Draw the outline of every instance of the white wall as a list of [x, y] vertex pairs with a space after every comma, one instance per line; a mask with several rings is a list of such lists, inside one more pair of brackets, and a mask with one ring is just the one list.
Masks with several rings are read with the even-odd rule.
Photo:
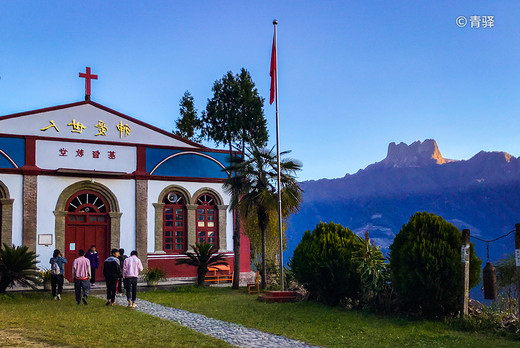
[[[115, 114], [106, 111], [89, 104], [76, 106], [57, 110], [43, 112], [5, 119], [0, 119], [0, 129], [2, 129], [2, 133], [25, 135], [31, 135], [43, 137], [53, 137], [73, 139], [77, 141], [87, 140], [86, 139], [98, 141], [123, 142], [137, 144], [177, 146], [188, 147], [192, 148], [195, 147], [175, 137], [164, 134]], [[73, 121], [81, 123], [85, 128], [80, 133], [74, 132], [72, 126], [67, 125]], [[117, 127], [119, 123], [130, 126], [131, 132], [127, 135], [121, 134]], [[107, 128], [106, 135], [99, 135], [100, 128], [95, 128], [99, 121], [103, 121]], [[43, 130], [51, 125], [51, 119], [59, 130], [53, 127]]]
[[[38, 260], [42, 262], [40, 266], [48, 267], [48, 260], [52, 257], [52, 253], [55, 248], [55, 238], [54, 234], [55, 224], [54, 212], [59, 196], [65, 188], [77, 182], [85, 180], [85, 178], [39, 175], [38, 179], [37, 224], [37, 234], [53, 234], [53, 244], [48, 246], [37, 245]], [[127, 254], [136, 248], [135, 201], [135, 180], [107, 179], [95, 179], [94, 181], [102, 184], [109, 188], [116, 196], [122, 213], [120, 231], [120, 247], [124, 248]], [[176, 181], [160, 181], [150, 180], [148, 188], [148, 205], [147, 220], [148, 252], [155, 252], [155, 209], [152, 204], [157, 202], [160, 192], [169, 185], [177, 185], [183, 187], [192, 195], [200, 189], [205, 187], [213, 189], [221, 195], [225, 205], [229, 205], [230, 196], [225, 193], [221, 183], [200, 183]], [[23, 209], [23, 175], [0, 174], [0, 180], [8, 187], [13, 203], [13, 234], [12, 239], [14, 245], [22, 245]], [[233, 233], [232, 214], [228, 209], [226, 233], [227, 250], [233, 250], [233, 244], [232, 237]]]
[[[160, 194], [163, 189], [170, 185], [177, 185], [186, 189], [191, 196], [200, 189], [205, 187], [210, 188], [219, 193], [224, 201], [223, 204], [228, 206], [231, 197], [224, 192], [222, 183], [203, 183], [174, 181], [158, 181], [150, 180], [148, 187], [148, 252], [155, 252], [155, 209], [152, 203], [158, 203], [158, 199]], [[226, 250], [233, 250], [233, 243], [232, 239], [233, 233], [233, 215], [228, 208], [227, 215], [226, 238]]]
[[136, 200], [135, 191], [135, 180], [98, 179], [94, 181], [101, 183], [109, 188], [117, 197], [120, 209], [120, 212], [122, 212], [120, 229], [120, 247], [125, 249], [126, 254], [129, 255], [129, 251], [136, 249], [136, 218], [135, 211], [136, 209], [135, 204]]
[[14, 199], [13, 204], [12, 238], [12, 243], [15, 245], [22, 245], [23, 217], [23, 175], [13, 174], [0, 174], [0, 179], [9, 190], [10, 198]]

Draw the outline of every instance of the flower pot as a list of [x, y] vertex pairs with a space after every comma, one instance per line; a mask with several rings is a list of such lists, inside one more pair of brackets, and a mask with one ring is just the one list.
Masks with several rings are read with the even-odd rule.
[[43, 287], [44, 291], [50, 291], [51, 289], [51, 283], [46, 281], [46, 282], [43, 283]]

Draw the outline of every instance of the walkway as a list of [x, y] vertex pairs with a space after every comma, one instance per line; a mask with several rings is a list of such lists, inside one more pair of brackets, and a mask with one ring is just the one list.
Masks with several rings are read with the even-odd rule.
[[[195, 331], [223, 340], [231, 344], [239, 347], [256, 348], [272, 347], [281, 348], [304, 348], [315, 347], [299, 341], [249, 328], [240, 325], [219, 320], [207, 317], [203, 315], [179, 309], [168, 307], [147, 301], [138, 299], [136, 300], [137, 307], [135, 310], [164, 319], [176, 322]], [[126, 297], [116, 297], [116, 304], [123, 306], [127, 305]], [[97, 296], [103, 299], [107, 297]]]

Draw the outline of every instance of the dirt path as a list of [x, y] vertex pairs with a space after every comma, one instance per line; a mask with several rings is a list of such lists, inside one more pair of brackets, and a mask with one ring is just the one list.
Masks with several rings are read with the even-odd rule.
[[55, 348], [56, 347], [64, 347], [62, 346], [54, 346], [43, 342], [39, 342], [36, 340], [28, 338], [22, 334], [24, 334], [23, 330], [17, 329], [0, 329], [0, 347], [42, 347], [46, 348], [51, 347]]

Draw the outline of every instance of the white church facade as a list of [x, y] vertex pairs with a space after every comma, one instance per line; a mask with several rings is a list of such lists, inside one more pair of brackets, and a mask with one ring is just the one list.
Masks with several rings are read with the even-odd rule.
[[[71, 264], [79, 249], [87, 250], [92, 244], [96, 244], [101, 261], [107, 257], [111, 248], [125, 248], [126, 254], [135, 249], [146, 266], [163, 268], [169, 277], [194, 277], [196, 272], [193, 266], [176, 266], [176, 260], [185, 256], [191, 245], [200, 242], [213, 243], [226, 257], [233, 270], [233, 213], [229, 209], [230, 195], [223, 189], [223, 182], [229, 176], [225, 169], [229, 152], [208, 148], [177, 136], [96, 103], [87, 98], [80, 102], [0, 117], [0, 243], [24, 245], [35, 251], [42, 266], [46, 267], [54, 249], [60, 249], [68, 261], [65, 277], [71, 279]], [[249, 241], [243, 236], [241, 252], [241, 272], [249, 272]]]

